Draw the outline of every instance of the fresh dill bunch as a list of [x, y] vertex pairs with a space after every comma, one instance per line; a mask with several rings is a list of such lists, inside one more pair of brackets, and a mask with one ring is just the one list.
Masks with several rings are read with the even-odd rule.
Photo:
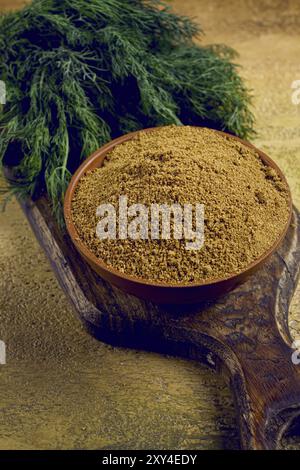
[[253, 117], [250, 110], [250, 95], [238, 73], [233, 51], [225, 46], [199, 47], [192, 40], [201, 33], [200, 28], [188, 18], [177, 15], [164, 3], [154, 0], [35, 0], [21, 11], [0, 16], [0, 77], [7, 85], [7, 103], [0, 111], [0, 162], [10, 168], [12, 192], [16, 194], [37, 197], [45, 191], [48, 195], [58, 221], [62, 223], [62, 206], [65, 192], [71, 177], [82, 161], [104, 143], [124, 133], [148, 127], [173, 124], [203, 125], [227, 131], [244, 138], [250, 136], [253, 131]]

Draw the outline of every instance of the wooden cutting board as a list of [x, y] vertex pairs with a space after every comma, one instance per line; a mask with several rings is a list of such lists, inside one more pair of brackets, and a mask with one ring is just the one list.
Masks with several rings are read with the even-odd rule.
[[294, 418], [300, 414], [300, 365], [294, 364], [292, 358], [300, 357], [293, 348], [288, 326], [288, 311], [290, 302], [295, 290], [300, 270], [300, 214], [294, 207], [292, 222], [283, 244], [264, 267], [244, 284], [226, 296], [214, 302], [189, 306], [161, 306], [135, 298], [104, 282], [79, 256], [67, 234], [58, 230], [47, 201], [42, 198], [37, 201], [25, 200], [21, 204], [36, 236], [48, 257], [61, 285], [88, 331], [101, 340], [116, 345], [155, 351], [197, 359], [226, 375], [229, 379], [234, 395], [237, 409], [242, 449], [273, 449], [278, 446], [281, 436]]

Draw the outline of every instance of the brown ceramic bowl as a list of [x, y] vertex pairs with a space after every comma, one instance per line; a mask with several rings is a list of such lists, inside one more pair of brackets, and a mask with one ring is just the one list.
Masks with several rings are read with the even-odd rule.
[[[191, 303], [211, 300], [227, 293], [246, 280], [249, 276], [257, 271], [275, 251], [284, 238], [288, 229], [291, 220], [292, 210], [292, 201], [290, 191], [289, 194], [289, 218], [281, 234], [272, 246], [256, 260], [247, 266], [244, 270], [229, 276], [211, 281], [190, 283], [186, 284], [174, 284], [154, 282], [125, 274], [107, 265], [90, 251], [80, 239], [72, 220], [71, 210], [73, 195], [79, 180], [83, 175], [89, 171], [102, 166], [104, 160], [107, 153], [111, 151], [115, 146], [131, 139], [138, 133], [134, 132], [115, 139], [98, 150], [86, 160], [82, 164], [78, 169], [72, 178], [65, 196], [64, 209], [65, 220], [68, 232], [74, 244], [78, 251], [94, 270], [98, 274], [105, 280], [126, 292], [141, 298], [158, 303], [170, 304], [179, 303]], [[277, 165], [265, 154], [249, 143], [231, 135], [219, 131], [215, 131], [222, 135], [229, 136], [241, 142], [245, 145], [255, 149], [265, 163], [276, 170], [283, 181], [287, 184], [285, 177]], [[142, 131], [150, 132], [158, 128], [150, 128]]]

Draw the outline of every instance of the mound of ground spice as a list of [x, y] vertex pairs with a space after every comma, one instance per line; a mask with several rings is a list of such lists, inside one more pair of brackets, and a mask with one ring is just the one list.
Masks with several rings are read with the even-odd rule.
[[[275, 170], [266, 165], [255, 151], [229, 137], [225, 137], [205, 128], [169, 126], [150, 132], [141, 132], [133, 139], [115, 147], [107, 157], [103, 166], [86, 174], [79, 182], [72, 203], [72, 217], [80, 238], [91, 251], [108, 265], [124, 273], [149, 280], [176, 284], [212, 280], [239, 272], [270, 248], [282, 231], [289, 215], [289, 196], [288, 189]], [[205, 243], [200, 250], [186, 250], [185, 239], [134, 240], [130, 239], [100, 240], [96, 234], [97, 221], [96, 210], [100, 204], [110, 203], [117, 207], [120, 195], [128, 196], [128, 204], [140, 203], [149, 206], [153, 204], [205, 204]]]

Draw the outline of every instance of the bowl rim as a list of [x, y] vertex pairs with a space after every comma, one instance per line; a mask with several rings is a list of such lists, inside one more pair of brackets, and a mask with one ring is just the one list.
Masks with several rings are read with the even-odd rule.
[[[166, 126], [157, 126], [143, 129], [126, 134], [112, 140], [95, 151], [91, 156], [84, 160], [73, 175], [67, 189], [64, 200], [64, 215], [67, 231], [71, 239], [77, 250], [93, 267], [95, 265], [110, 276], [112, 275], [125, 281], [151, 287], [177, 289], [198, 288], [216, 285], [251, 273], [253, 269], [263, 264], [277, 249], [285, 237], [291, 222], [292, 216], [292, 198], [290, 188], [285, 176], [279, 167], [269, 156], [249, 142], [229, 133], [201, 126], [186, 126], [184, 127], [206, 128], [223, 136], [229, 138], [236, 140], [250, 148], [255, 150], [264, 163], [275, 170], [280, 178], [286, 185], [288, 193], [288, 207], [289, 215], [285, 225], [280, 235], [274, 242], [271, 247], [244, 268], [239, 271], [230, 274], [223, 277], [202, 281], [197, 281], [186, 283], [173, 283], [161, 282], [150, 280], [124, 273], [106, 264], [102, 259], [97, 257], [84, 243], [80, 238], [72, 219], [72, 204], [73, 196], [79, 181], [87, 172], [93, 170], [90, 168], [93, 164], [94, 168], [101, 167], [106, 156], [114, 147], [132, 139], [141, 132], [154, 132]], [[94, 165], [99, 159], [99, 166]]]

